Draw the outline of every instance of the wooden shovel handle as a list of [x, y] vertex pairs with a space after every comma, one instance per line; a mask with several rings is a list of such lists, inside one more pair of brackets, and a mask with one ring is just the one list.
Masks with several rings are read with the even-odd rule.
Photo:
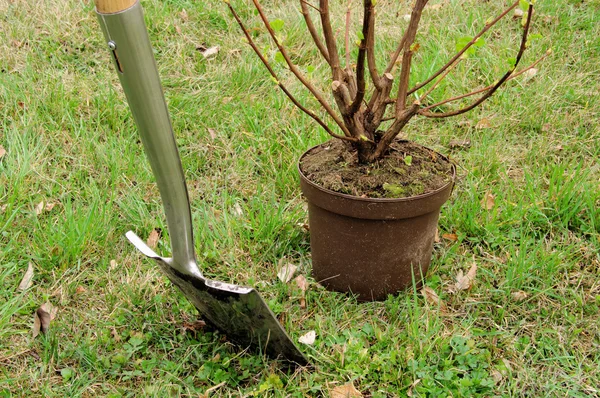
[[95, 4], [97, 12], [101, 14], [110, 14], [119, 12], [127, 9], [133, 6], [138, 0], [95, 0]]

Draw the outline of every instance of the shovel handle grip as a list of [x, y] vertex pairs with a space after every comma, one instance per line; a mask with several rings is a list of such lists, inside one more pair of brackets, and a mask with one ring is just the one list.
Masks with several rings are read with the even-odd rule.
[[138, 0], [95, 0], [95, 4], [97, 12], [101, 14], [110, 14], [120, 12], [125, 10], [133, 6]]

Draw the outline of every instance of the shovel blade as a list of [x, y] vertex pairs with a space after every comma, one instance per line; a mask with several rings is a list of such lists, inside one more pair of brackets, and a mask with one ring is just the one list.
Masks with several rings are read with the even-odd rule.
[[189, 301], [198, 309], [205, 321], [225, 334], [227, 338], [241, 346], [257, 349], [272, 358], [285, 360], [298, 365], [307, 365], [308, 361], [295, 345], [266, 303], [255, 289], [209, 280], [193, 275], [183, 274], [176, 270], [160, 259], [156, 259], [160, 267], [174, 285], [178, 287]]

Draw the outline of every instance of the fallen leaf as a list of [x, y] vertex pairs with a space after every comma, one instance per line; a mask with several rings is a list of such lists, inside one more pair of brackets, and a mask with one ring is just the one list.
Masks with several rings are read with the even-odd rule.
[[37, 309], [34, 315], [33, 336], [34, 338], [38, 336], [41, 331], [42, 335], [47, 333], [49, 329], [50, 323], [56, 316], [57, 310], [50, 302], [46, 302], [41, 306]]
[[556, 151], [561, 151], [563, 150], [563, 146], [559, 144], [559, 146], [558, 144], [555, 148]]
[[18, 287], [18, 290], [22, 291], [28, 289], [32, 284], [32, 280], [34, 275], [33, 264], [29, 262], [27, 271], [25, 273]]
[[288, 283], [293, 277], [297, 269], [297, 268], [294, 264], [288, 263], [287, 263], [280, 268], [277, 274], [278, 278], [284, 283]]
[[188, 20], [188, 15], [186, 10], [184, 8], [179, 14], [180, 18], [185, 22], [189, 21]]
[[42, 200], [41, 202], [36, 205], [35, 207], [35, 211], [36, 215], [40, 215], [43, 212], [45, 204]]
[[476, 125], [476, 129], [487, 129], [492, 127], [492, 125], [489, 119], [487, 118], [482, 118]]
[[466, 140], [451, 140], [449, 143], [449, 147], [453, 149], [460, 148], [469, 148], [471, 145], [471, 141], [468, 139], [464, 139]]
[[304, 275], [298, 275], [294, 280], [301, 291], [302, 292], [300, 300], [300, 307], [304, 309], [305, 307], [306, 309], [306, 304], [305, 293], [308, 287], [308, 283]]
[[460, 270], [457, 275], [456, 280], [457, 281], [455, 285], [454, 290], [456, 292], [470, 289], [473, 285], [476, 275], [477, 270], [477, 266], [474, 262], [466, 275], [463, 272], [463, 270]]
[[480, 203], [482, 208], [486, 210], [490, 210], [494, 208], [495, 202], [495, 196], [488, 191], [484, 196]]
[[87, 291], [84, 287], [80, 285], [76, 289], [76, 294], [81, 294]]
[[204, 51], [200, 50], [205, 59], [212, 57], [218, 54], [219, 50], [219, 46], [214, 46], [212, 47], [206, 48]]
[[217, 136], [216, 137], [216, 133], [215, 129], [211, 128], [208, 128], [207, 130], [210, 136], [211, 140], [215, 140]]
[[183, 324], [183, 328], [184, 332], [188, 332], [187, 331], [195, 333], [196, 332], [203, 329], [206, 325], [206, 324], [203, 320], [198, 320], [194, 322], [184, 322]]
[[411, 18], [411, 14], [405, 14], [403, 17], [404, 21], [409, 22], [410, 22]]
[[150, 233], [147, 240], [147, 244], [150, 248], [155, 249], [157, 246], [161, 233], [160, 229], [156, 228], [154, 228]]
[[523, 17], [524, 13], [524, 11], [522, 9], [518, 8], [517, 7], [514, 11], [513, 17], [516, 19]]
[[458, 240], [458, 235], [453, 233], [447, 233], [442, 235], [442, 238], [447, 240], [454, 241], [454, 242]]
[[239, 217], [243, 216], [244, 213], [239, 203], [235, 203], [235, 204], [232, 211], [233, 215]]
[[4, 157], [5, 156], [7, 152], [3, 146], [1, 144], [0, 147], [0, 159]]
[[446, 306], [444, 302], [440, 299], [438, 295], [432, 288], [428, 286], [424, 286], [421, 290], [421, 294], [423, 295], [427, 302], [429, 304], [433, 306], [438, 307], [442, 310], [446, 310]]
[[355, 388], [352, 382], [336, 387], [330, 391], [330, 398], [359, 398], [363, 397], [362, 393]]
[[112, 327], [111, 330], [111, 334], [116, 343], [121, 341], [121, 337], [117, 331], [115, 327]]
[[413, 391], [414, 387], [415, 387], [420, 383], [421, 379], [416, 379], [410, 386], [407, 392], [407, 396], [410, 397], [414, 396], [413, 395]]
[[44, 208], [45, 211], [50, 212], [56, 205], [56, 203], [52, 202], [51, 203], [47, 203]]
[[512, 298], [517, 301], [522, 301], [528, 298], [528, 294], [526, 292], [522, 291], [517, 291], [512, 293], [511, 294]]
[[524, 72], [523, 75], [524, 75], [526, 80], [530, 80], [532, 78], [537, 74], [538, 70], [539, 69], [533, 68], [531, 68]]
[[434, 243], [440, 243], [441, 241], [441, 239], [439, 234], [439, 230], [440, 229], [436, 228], [434, 240]]
[[110, 270], [111, 270], [115, 269], [118, 265], [118, 263], [114, 259], [110, 261]]
[[303, 344], [310, 345], [314, 344], [314, 343], [316, 339], [316, 333], [313, 329], [305, 334], [299, 337], [298, 341]]
[[3, 204], [5, 205], [1, 205], [0, 208], [0, 213], [4, 213], [8, 207], [8, 204]]

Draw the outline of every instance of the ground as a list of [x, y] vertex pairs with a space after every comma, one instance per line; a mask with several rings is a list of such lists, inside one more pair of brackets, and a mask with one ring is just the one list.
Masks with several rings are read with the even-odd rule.
[[[533, 31], [544, 36], [532, 42], [522, 65], [529, 64], [551, 47], [553, 51], [531, 74], [510, 82], [482, 107], [459, 118], [437, 121], [418, 119], [405, 128], [403, 136], [447, 155], [459, 166], [456, 190], [442, 211], [432, 267], [425, 283], [431, 291], [410, 290], [381, 302], [362, 304], [343, 294], [324, 291], [311, 277], [305, 205], [299, 190], [295, 161], [306, 149], [327, 139], [326, 134], [285, 99], [242, 38], [241, 33], [222, 2], [144, 0], [143, 4], [192, 199], [196, 245], [203, 271], [213, 278], [257, 287], [295, 340], [314, 329], [317, 337], [312, 345], [300, 344], [315, 369], [287, 370], [274, 361], [234, 347], [219, 334], [199, 329], [196, 312], [150, 261], [141, 257], [123, 237], [129, 229], [146, 238], [157, 228], [163, 230], [156, 250], [169, 256], [170, 247], [160, 200], [90, 2], [1, 0], [0, 9], [0, 245], [0, 395], [5, 396], [273, 396], [327, 396], [348, 382], [366, 396], [600, 396], [599, 268], [600, 264], [600, 121], [600, 3], [596, 1], [539, 1]], [[421, 31], [412, 82], [420, 81], [448, 59], [458, 39], [473, 34], [507, 2], [449, 1], [432, 0]], [[517, 41], [520, 20], [511, 17], [487, 37], [485, 47], [451, 74], [432, 99], [440, 99], [491, 83], [503, 73]], [[329, 75], [306, 39], [295, 1], [264, 2], [269, 14], [286, 22], [282, 31], [300, 65], [317, 81]], [[384, 52], [393, 47], [404, 20], [406, 2], [378, 1], [382, 18], [378, 47]], [[280, 266], [292, 262], [308, 280], [304, 308], [296, 282], [283, 283], [276, 277]], [[46, 334], [33, 337], [34, 312], [47, 301], [58, 310]], [[271, 60], [276, 57], [247, 3], [235, 2]], [[471, 288], [457, 291], [457, 276], [470, 270], [474, 263], [478, 267]], [[299, 84], [288, 84], [306, 106], [318, 110]], [[18, 289], [30, 263], [33, 269], [31, 287]], [[219, 45], [219, 53], [205, 60], [202, 50]], [[469, 139], [470, 147], [450, 144]]]

